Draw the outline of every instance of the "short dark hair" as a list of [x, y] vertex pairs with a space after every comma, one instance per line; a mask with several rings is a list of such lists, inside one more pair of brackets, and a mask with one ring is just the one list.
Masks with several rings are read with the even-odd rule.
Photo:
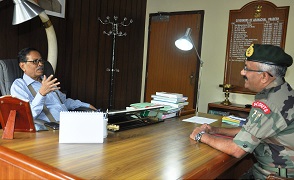
[[258, 63], [258, 67], [259, 67], [258, 69], [265, 72], [269, 72], [272, 75], [276, 77], [281, 77], [281, 78], [285, 77], [286, 71], [287, 71], [287, 67], [283, 66], [279, 66], [273, 65], [262, 63]]
[[18, 61], [21, 62], [26, 62], [27, 61], [26, 57], [31, 51], [35, 51], [39, 52], [37, 49], [29, 47], [28, 47], [26, 48], [25, 48], [20, 51], [19, 50], [18, 57]]

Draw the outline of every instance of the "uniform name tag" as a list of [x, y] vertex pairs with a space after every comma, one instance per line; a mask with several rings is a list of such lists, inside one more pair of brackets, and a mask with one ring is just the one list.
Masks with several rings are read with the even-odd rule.
[[259, 101], [256, 101], [252, 103], [252, 107], [257, 108], [258, 108], [262, 109], [265, 114], [270, 114], [271, 112], [270, 108], [265, 104], [264, 103]]

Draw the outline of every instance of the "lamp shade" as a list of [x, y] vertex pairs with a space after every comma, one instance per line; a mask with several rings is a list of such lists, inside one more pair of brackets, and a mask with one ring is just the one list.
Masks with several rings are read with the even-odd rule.
[[179, 39], [175, 41], [175, 43], [176, 47], [180, 49], [180, 50], [187, 51], [192, 49], [193, 48], [193, 44], [191, 39], [190, 37], [191, 29], [189, 28], [187, 28], [185, 35]]
[[31, 19], [37, 16], [43, 12], [44, 12], [44, 9], [26, 0], [13, 0], [14, 4], [15, 4], [14, 8], [14, 12], [12, 24], [14, 25], [22, 23]]

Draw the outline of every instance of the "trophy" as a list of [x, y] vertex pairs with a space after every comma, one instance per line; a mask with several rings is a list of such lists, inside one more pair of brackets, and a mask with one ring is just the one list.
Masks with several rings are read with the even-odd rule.
[[222, 103], [221, 101], [221, 104], [226, 105], [231, 105], [231, 102], [229, 100], [229, 91], [232, 87], [232, 85], [230, 84], [225, 84], [223, 85], [223, 89], [225, 92], [225, 99]]

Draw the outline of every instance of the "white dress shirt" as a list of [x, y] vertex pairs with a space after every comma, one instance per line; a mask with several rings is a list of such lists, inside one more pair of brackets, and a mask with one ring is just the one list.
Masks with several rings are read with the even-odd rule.
[[[11, 87], [11, 95], [15, 96], [21, 99], [28, 100], [30, 103], [33, 119], [39, 119], [44, 120], [50, 122], [50, 121], [47, 117], [43, 111], [43, 105], [45, 104], [56, 121], [60, 121], [60, 113], [61, 111], [65, 111], [72, 110], [79, 107], [88, 107], [91, 105], [90, 104], [82, 102], [79, 100], [74, 100], [70, 98], [66, 98], [65, 94], [58, 90], [49, 93], [45, 96], [42, 96], [39, 92], [40, 87], [41, 89], [41, 82], [37, 81], [36, 81], [28, 76], [29, 75], [23, 74], [23, 78], [19, 78], [14, 81]], [[33, 88], [36, 92], [37, 93], [35, 97], [34, 97], [27, 86], [31, 84]]]

